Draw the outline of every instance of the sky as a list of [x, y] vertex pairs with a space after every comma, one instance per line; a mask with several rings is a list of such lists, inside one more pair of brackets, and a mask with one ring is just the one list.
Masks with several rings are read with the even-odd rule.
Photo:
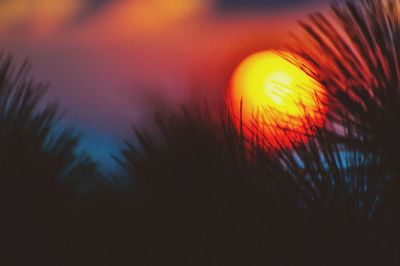
[[47, 98], [58, 100], [65, 114], [64, 122], [78, 128], [83, 133], [82, 148], [87, 148], [95, 159], [108, 169], [115, 166], [108, 154], [117, 154], [124, 138], [130, 138], [132, 127], [146, 127], [150, 125], [155, 111], [163, 112], [174, 111], [182, 104], [192, 105], [204, 102], [217, 102], [221, 100], [229, 83], [230, 75], [242, 59], [254, 52], [271, 49], [282, 49], [292, 41], [288, 33], [300, 31], [296, 21], [305, 19], [310, 12], [327, 10], [328, 0], [34, 0], [0, 0], [0, 42], [2, 51], [13, 55], [18, 63], [27, 58], [32, 65], [31, 74], [38, 80], [49, 83], [51, 87]]

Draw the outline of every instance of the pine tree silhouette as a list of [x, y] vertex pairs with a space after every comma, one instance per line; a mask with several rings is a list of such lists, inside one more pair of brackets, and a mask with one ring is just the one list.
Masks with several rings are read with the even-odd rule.
[[[1, 183], [0, 194], [2, 198], [2, 219], [6, 233], [3, 238], [10, 249], [17, 252], [13, 260], [31, 260], [49, 257], [48, 252], [53, 253], [52, 248], [58, 249], [53, 242], [62, 227], [57, 227], [56, 217], [72, 195], [76, 185], [88, 178], [95, 178], [97, 172], [95, 164], [86, 156], [80, 156], [76, 152], [79, 137], [71, 130], [63, 130], [60, 134], [55, 130], [59, 115], [57, 103], [48, 104], [42, 103], [46, 90], [46, 86], [28, 78], [28, 64], [23, 64], [18, 70], [13, 66], [11, 57], [2, 55], [0, 59], [0, 171]], [[25, 256], [20, 256], [21, 252]]]
[[349, 1], [344, 5], [332, 4], [332, 18], [320, 13], [311, 14], [306, 22], [300, 22], [306, 33], [294, 50], [307, 60], [315, 70], [313, 74], [327, 89], [330, 102], [330, 120], [341, 125], [345, 125], [345, 129], [355, 138], [345, 138], [346, 143], [370, 152], [380, 154], [384, 164], [389, 168], [393, 170], [393, 174], [399, 175], [400, 171], [397, 156], [400, 146], [398, 137], [400, 133], [400, 81], [399, 77], [400, 49], [400, 2], [395, 0], [363, 0], [359, 1]]
[[[121, 163], [127, 171], [137, 182], [138, 193], [145, 197], [148, 207], [152, 212], [152, 221], [142, 221], [142, 232], [150, 243], [145, 247], [147, 257], [141, 257], [143, 264], [160, 265], [168, 264], [181, 265], [257, 265], [268, 261], [276, 263], [284, 258], [282, 252], [287, 240], [297, 225], [288, 224], [289, 220], [298, 218], [297, 211], [298, 194], [292, 191], [289, 184], [283, 188], [285, 172], [275, 159], [266, 154], [260, 155], [263, 151], [257, 145], [245, 147], [243, 136], [230, 115], [224, 112], [219, 117], [200, 109], [193, 110], [185, 108], [182, 113], [166, 117], [158, 115], [155, 120], [158, 127], [157, 138], [142, 131], [135, 131], [140, 147], [128, 143], [123, 153], [125, 158]], [[279, 224], [287, 224], [283, 233]]]
[[272, 147], [257, 121], [245, 126], [226, 105], [222, 111], [211, 108], [183, 108], [181, 113], [155, 116], [156, 131], [152, 135], [144, 130], [135, 130], [132, 139], [127, 141], [119, 161], [127, 176], [136, 184], [132, 190], [123, 189], [111, 181], [104, 183], [94, 193], [80, 194], [72, 191], [83, 179], [100, 177], [95, 165], [88, 157], [76, 153], [79, 137], [73, 130], [56, 131], [59, 115], [58, 104], [43, 102], [47, 86], [28, 79], [26, 63], [19, 69], [14, 68], [10, 57], [0, 57], [0, 167], [2, 206], [2, 219], [6, 233], [2, 235], [13, 259], [8, 265], [218, 265], [306, 265], [310, 266], [361, 265], [400, 265], [400, 163], [398, 159], [400, 126], [399, 64], [400, 60], [400, 2], [396, 0], [363, 0], [332, 5], [331, 17], [318, 13], [312, 14], [302, 25], [306, 35], [292, 49], [312, 67], [307, 69], [300, 61], [296, 62], [324, 85], [327, 93], [328, 116], [324, 128], [313, 128], [306, 117], [303, 122], [313, 133], [306, 142]]
[[[397, 240], [399, 233], [399, 180], [400, 172], [398, 154], [399, 150], [400, 94], [399, 71], [400, 37], [400, 1], [384, 0], [364, 0], [357, 2], [349, 1], [345, 4], [333, 4], [331, 17], [318, 13], [312, 14], [306, 22], [300, 22], [306, 33], [294, 48], [295, 52], [301, 55], [312, 67], [310, 74], [317, 78], [327, 88], [329, 104], [328, 125], [325, 129], [323, 141], [314, 146], [314, 152], [307, 151], [308, 157], [302, 156], [307, 162], [305, 168], [316, 181], [309, 182], [320, 199], [314, 202], [324, 207], [329, 214], [336, 213], [330, 218], [338, 220], [338, 212], [332, 212], [329, 201], [335, 204], [344, 203], [354, 209], [345, 216], [356, 220], [344, 222], [342, 228], [352, 232], [358, 232], [350, 227], [366, 230], [359, 237], [360, 244], [372, 241], [376, 242], [370, 254], [376, 254], [384, 250], [384, 256], [374, 263], [370, 260], [371, 265], [394, 265], [398, 262], [399, 244]], [[326, 173], [337, 175], [329, 178], [316, 168], [330, 170]], [[349, 208], [342, 206], [341, 212]], [[333, 222], [325, 222], [332, 226]]]
[[[143, 193], [159, 204], [154, 210], [159, 214], [156, 219], [164, 223], [149, 248], [147, 262], [152, 265], [163, 265], [156, 258], [161, 258], [171, 264], [188, 265], [226, 265], [398, 265], [400, 251], [399, 232], [399, 162], [397, 154], [399, 150], [400, 116], [399, 101], [400, 3], [393, 0], [367, 0], [332, 6], [334, 21], [319, 13], [310, 15], [309, 20], [301, 23], [307, 34], [307, 42], [302, 38], [300, 44], [292, 49], [309, 63], [310, 69], [296, 61], [327, 88], [328, 103], [329, 109], [326, 127], [315, 130], [315, 135], [307, 142], [289, 149], [284, 146], [272, 150], [255, 121], [250, 139], [243, 135], [229, 113], [219, 120], [197, 112], [185, 111], [182, 116], [156, 118], [160, 134], [153, 138], [142, 132], [135, 132], [141, 149], [129, 142], [123, 152], [125, 159], [122, 164], [139, 183]], [[222, 228], [230, 228], [229, 234], [221, 236]], [[157, 237], [174, 239], [164, 243]], [[305, 118], [304, 126], [312, 127]], [[161, 225], [155, 221], [153, 227]], [[222, 237], [215, 239], [209, 235]]]

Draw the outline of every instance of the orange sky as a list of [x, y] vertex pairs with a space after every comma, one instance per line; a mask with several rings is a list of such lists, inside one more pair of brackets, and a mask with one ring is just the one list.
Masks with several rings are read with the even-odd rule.
[[111, 127], [120, 132], [125, 131], [128, 121], [140, 123], [148, 118], [156, 108], [161, 109], [187, 102], [201, 101], [205, 98], [213, 99], [222, 94], [233, 69], [240, 60], [250, 53], [265, 49], [283, 47], [289, 40], [287, 32], [296, 29], [296, 20], [304, 18], [311, 10], [320, 10], [327, 5], [274, 9], [252, 10], [238, 10], [234, 12], [224, 13], [215, 9], [213, 0], [152, 0], [118, 1], [94, 12], [88, 12], [85, 0], [15, 0], [0, 2], [0, 35], [4, 50], [12, 53], [18, 58], [29, 58], [33, 66], [34, 75], [40, 79], [52, 83], [51, 95], [58, 98], [72, 120], [98, 128], [107, 128]]

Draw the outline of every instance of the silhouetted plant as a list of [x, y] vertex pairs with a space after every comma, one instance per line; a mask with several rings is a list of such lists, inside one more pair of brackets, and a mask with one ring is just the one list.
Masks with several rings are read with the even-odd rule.
[[[319, 129], [314, 137], [307, 142], [290, 150], [282, 149], [276, 153], [294, 184], [293, 185], [300, 190], [302, 197], [300, 205], [307, 217], [307, 224], [299, 234], [299, 242], [307, 248], [297, 250], [307, 264], [316, 265], [395, 265], [399, 262], [397, 256], [400, 250], [400, 244], [393, 236], [398, 236], [399, 213], [397, 204], [391, 196], [393, 192], [393, 177], [386, 168], [382, 167], [380, 155], [343, 143], [343, 138], [352, 137], [346, 134], [335, 133], [333, 128], [328, 129]], [[309, 249], [313, 250], [314, 254], [304, 255]]]
[[245, 125], [226, 108], [221, 113], [209, 109], [183, 108], [182, 113], [156, 116], [157, 131], [152, 135], [142, 130], [135, 130], [135, 139], [127, 141], [119, 162], [136, 186], [133, 191], [123, 191], [113, 184], [104, 185], [93, 194], [72, 193], [72, 188], [86, 178], [96, 178], [100, 175], [89, 158], [76, 153], [79, 136], [70, 130], [56, 131], [59, 113], [57, 104], [44, 104], [46, 87], [27, 78], [27, 66], [14, 69], [10, 58], [0, 57], [0, 163], [1, 191], [4, 221], [9, 232], [5, 238], [22, 260], [39, 265], [237, 265], [398, 265], [400, 256], [399, 162], [398, 158], [400, 126], [399, 64], [400, 60], [400, 3], [394, 0], [363, 0], [359, 2], [332, 6], [334, 21], [318, 13], [302, 24], [308, 35], [308, 44], [293, 48], [312, 66], [306, 70], [326, 87], [329, 103], [328, 118], [325, 128], [315, 129], [306, 118], [303, 125], [312, 133], [305, 144], [293, 139], [294, 146], [272, 146], [255, 120], [253, 125]]
[[61, 227], [57, 227], [56, 218], [59, 213], [72, 195], [78, 184], [88, 178], [94, 178], [98, 175], [95, 164], [86, 156], [77, 155], [78, 136], [69, 129], [57, 132], [56, 128], [59, 116], [57, 103], [45, 104], [43, 100], [46, 90], [46, 86], [27, 77], [28, 72], [27, 63], [23, 64], [19, 69], [14, 68], [11, 58], [3, 55], [0, 58], [0, 169], [1, 185], [0, 194], [2, 198], [2, 218], [9, 237], [3, 237], [14, 251], [23, 252], [27, 255], [13, 258], [18, 259], [48, 258], [47, 252], [53, 252], [52, 248], [57, 249], [56, 245], [50, 244], [54, 236], [60, 233]]
[[203, 265], [209, 260], [236, 265], [262, 265], [269, 263], [276, 265], [352, 265], [356, 264], [371, 265], [396, 265], [399, 252], [399, 243], [393, 236], [398, 235], [397, 224], [398, 213], [391, 199], [386, 197], [392, 179], [385, 168], [381, 168], [379, 155], [360, 150], [342, 143], [342, 138], [352, 136], [335, 134], [331, 130], [319, 129], [308, 143], [296, 145], [295, 149], [279, 148], [272, 150], [257, 138], [246, 139], [240, 132], [231, 115], [223, 113], [219, 119], [202, 111], [185, 109], [182, 114], [165, 117], [158, 115], [156, 119], [159, 130], [157, 137], [136, 130], [137, 144], [127, 143], [122, 164], [130, 175], [137, 180], [138, 191], [146, 200], [146, 209], [151, 210], [147, 218], [139, 217], [141, 229], [138, 237], [148, 238], [143, 247], [148, 255], [141, 258], [141, 262], [153, 265], [161, 265], [166, 262], [182, 265]]
[[[20, 69], [13, 69], [11, 58], [2, 56], [0, 68], [0, 122], [1, 126], [0, 137], [0, 172], [3, 178], [13, 182], [21, 182], [21, 184], [44, 182], [46, 183], [68, 181], [65, 177], [76, 177], [80, 175], [92, 174], [96, 166], [86, 157], [79, 157], [75, 151], [78, 141], [78, 135], [69, 129], [57, 133], [56, 124], [59, 114], [57, 103], [46, 104], [42, 101], [48, 86], [27, 78], [27, 66], [26, 62]], [[27, 178], [33, 176], [37, 178]]]
[[400, 3], [396, 0], [362, 0], [358, 1], [349, 1], [345, 4], [332, 4], [332, 17], [317, 13], [310, 15], [308, 20], [301, 23], [307, 34], [294, 50], [307, 60], [313, 70], [309, 72], [316, 77], [327, 89], [330, 106], [329, 119], [335, 123], [346, 124], [346, 129], [354, 138], [342, 140], [361, 149], [379, 153], [387, 167], [393, 170], [396, 175], [400, 175], [399, 162], [397, 154], [400, 148], [400, 142], [398, 137], [400, 133], [400, 72], [399, 68], [400, 60]]
[[[224, 112], [219, 116], [200, 109], [184, 109], [182, 113], [169, 116], [156, 116], [156, 123], [159, 130], [154, 137], [143, 131], [136, 131], [137, 145], [128, 142], [123, 152], [125, 158], [121, 163], [130, 175], [137, 180], [138, 190], [149, 202], [149, 209], [154, 210], [155, 221], [151, 221], [152, 227], [145, 227], [147, 237], [153, 237], [151, 243], [147, 247], [149, 257], [143, 259], [152, 265], [172, 264], [187, 265], [201, 265], [210, 264], [225, 265], [258, 265], [263, 262], [283, 260], [283, 250], [298, 225], [290, 222], [299, 218], [297, 210], [298, 196], [285, 181], [283, 169], [273, 156], [259, 155], [263, 150], [258, 146], [249, 146], [230, 115]], [[171, 239], [167, 243], [162, 239]]]
[[[140, 148], [128, 142], [122, 164], [131, 176], [137, 179], [141, 192], [149, 197], [158, 218], [163, 220], [163, 225], [158, 234], [175, 241], [166, 243], [159, 240], [160, 235], [154, 234], [154, 241], [160, 244], [149, 245], [150, 254], [159, 254], [154, 250], [163, 250], [162, 256], [177, 264], [206, 264], [200, 259], [210, 259], [209, 253], [196, 253], [196, 250], [217, 250], [222, 251], [212, 258], [221, 264], [260, 265], [398, 265], [400, 249], [399, 234], [398, 180], [400, 170], [396, 154], [400, 147], [397, 136], [400, 131], [399, 59], [400, 7], [398, 1], [384, 0], [367, 0], [357, 3], [349, 2], [345, 5], [333, 5], [334, 21], [319, 13], [311, 15], [309, 22], [301, 22], [308, 35], [308, 43], [294, 48], [312, 67], [305, 69], [326, 87], [329, 107], [326, 127], [316, 130], [307, 143], [293, 145], [292, 150], [284, 146], [272, 149], [255, 120], [252, 137], [244, 136], [231, 115], [224, 113], [221, 119], [186, 110], [183, 115], [168, 117], [158, 116], [159, 135], [152, 137], [141, 131], [135, 132]], [[210, 225], [220, 229], [222, 225], [238, 230], [221, 237], [222, 230], [211, 230]], [[221, 236], [219, 240], [199, 237], [210, 234]], [[188, 257], [178, 257], [177, 251], [184, 252]], [[222, 243], [223, 249], [216, 248], [215, 243]], [[196, 262], [190, 261], [189, 257], [197, 257]], [[247, 243], [230, 246], [232, 242]], [[305, 118], [305, 126], [312, 127]], [[149, 264], [163, 264], [156, 260]], [[282, 254], [293, 256], [286, 259]]]

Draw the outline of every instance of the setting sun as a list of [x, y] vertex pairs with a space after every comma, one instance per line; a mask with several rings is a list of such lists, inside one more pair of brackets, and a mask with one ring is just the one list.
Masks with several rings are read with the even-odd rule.
[[254, 128], [260, 133], [267, 137], [268, 142], [276, 147], [290, 147], [294, 143], [306, 141], [307, 137], [312, 133], [313, 128], [323, 126], [326, 108], [323, 104], [325, 95], [323, 87], [298, 66], [292, 63], [291, 60], [299, 62], [300, 59], [287, 52], [266, 51], [253, 54], [244, 60], [236, 69], [231, 80], [230, 100], [232, 101], [234, 111], [237, 117], [241, 116], [245, 128], [254, 135]]

